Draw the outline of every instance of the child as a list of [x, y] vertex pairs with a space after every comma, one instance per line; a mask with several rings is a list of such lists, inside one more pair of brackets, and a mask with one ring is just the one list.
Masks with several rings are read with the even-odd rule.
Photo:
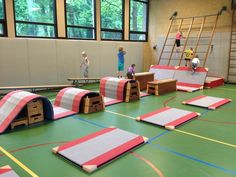
[[179, 52], [180, 50], [180, 45], [181, 47], [180, 41], [183, 37], [183, 35], [181, 31], [178, 31], [176, 34], [176, 41], [175, 39], [176, 47], [176, 52]]
[[194, 73], [199, 66], [200, 65], [200, 61], [198, 55], [196, 55], [194, 59], [193, 57], [191, 64], [192, 70]]
[[127, 73], [127, 78], [129, 79], [133, 79], [135, 72], [135, 64], [133, 64], [128, 68]]
[[85, 51], [83, 51], [82, 54], [82, 60], [80, 65], [80, 69], [82, 66], [83, 72], [83, 76], [84, 78], [88, 78], [88, 74], [89, 60], [87, 55]]
[[193, 48], [189, 48], [191, 49], [185, 50], [185, 52], [184, 52], [186, 56], [185, 57], [185, 66], [187, 66], [187, 64], [190, 68], [190, 61], [192, 60], [193, 56]]
[[122, 78], [122, 71], [124, 71], [124, 56], [126, 53], [126, 51], [124, 51], [123, 47], [119, 47], [118, 52], [117, 56], [118, 54], [118, 73], [117, 71], [118, 78]]

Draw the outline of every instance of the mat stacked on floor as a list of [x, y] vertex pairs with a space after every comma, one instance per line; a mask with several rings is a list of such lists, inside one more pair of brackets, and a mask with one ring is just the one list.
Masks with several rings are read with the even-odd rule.
[[165, 107], [166, 108], [159, 109], [140, 116], [135, 120], [146, 122], [164, 127], [168, 129], [173, 129], [178, 126], [186, 122], [199, 116], [200, 114], [198, 113], [184, 110], [175, 108]]
[[0, 167], [0, 177], [19, 177], [10, 166], [6, 165], [8, 166]]
[[224, 85], [224, 79], [222, 77], [218, 77], [208, 76], [207, 77], [205, 81], [204, 87], [207, 88], [212, 88]]
[[53, 119], [53, 109], [51, 104], [49, 100], [45, 97], [35, 94], [26, 91], [22, 91], [18, 90], [19, 91], [13, 91], [4, 96], [0, 102], [0, 133], [3, 133], [8, 127], [14, 119], [16, 119], [20, 112], [26, 107], [27, 103], [28, 103], [35, 99], [41, 99], [43, 103], [44, 117], [46, 119]]
[[[2, 133], [11, 125], [12, 129], [16, 126], [22, 125], [26, 125], [31, 124], [31, 119], [27, 117], [35, 116], [33, 114], [31, 115], [30, 111], [34, 113], [37, 117], [33, 117], [36, 123], [40, 119], [37, 119], [39, 114], [43, 117], [42, 122], [44, 119], [53, 120], [58, 119], [81, 112], [84, 113], [96, 112], [104, 109], [104, 105], [102, 97], [99, 93], [81, 89], [73, 88], [65, 88], [60, 91], [57, 95], [53, 107], [49, 100], [45, 97], [25, 91], [13, 91], [4, 96], [0, 102], [0, 133]], [[35, 108], [40, 107], [40, 111]], [[42, 105], [38, 105], [39, 102]]]
[[196, 106], [202, 107], [210, 109], [215, 109], [223, 105], [232, 101], [231, 99], [223, 98], [214, 97], [210, 96], [201, 95], [201, 96], [196, 97], [189, 100], [183, 101], [182, 103], [184, 104]]
[[155, 73], [155, 75], [154, 79], [158, 80], [163, 79], [168, 79], [172, 78], [177, 80], [177, 90], [192, 92], [203, 88], [206, 78], [208, 71], [206, 68], [200, 67], [194, 72], [192, 72], [191, 68], [182, 66], [178, 67], [171, 66], [167, 66], [153, 65], [155, 66], [151, 66], [149, 71]]
[[122, 130], [117, 128], [107, 128], [78, 139], [72, 141], [64, 144], [53, 149], [53, 152], [67, 159], [80, 166], [84, 170], [88, 172], [92, 172], [101, 166], [111, 161], [125, 153], [140, 145], [145, 143], [148, 139], [144, 137]]
[[[113, 77], [105, 77], [100, 80], [100, 93], [103, 97], [104, 95], [104, 100], [105, 106], [107, 106], [125, 101], [127, 102], [127, 97], [125, 96], [128, 96], [126, 90], [127, 83], [128, 84], [135, 84], [136, 81], [128, 79], [121, 79]], [[131, 97], [136, 95], [136, 96], [133, 100], [138, 99], [139, 99], [140, 94], [139, 93], [139, 89], [137, 86], [136, 90], [136, 94], [134, 93], [133, 92], [129, 95], [131, 99]], [[131, 95], [134, 94], [135, 94], [135, 95]], [[130, 89], [129, 91], [131, 91]]]
[[[53, 109], [54, 107], [54, 119], [58, 119], [61, 118], [81, 112], [81, 104], [83, 104], [83, 98], [92, 94], [92, 95], [96, 95], [99, 96], [99, 93], [94, 92], [87, 90], [75, 88], [64, 88], [66, 89], [62, 89], [57, 95], [54, 104]], [[103, 105], [102, 108], [104, 107]]]

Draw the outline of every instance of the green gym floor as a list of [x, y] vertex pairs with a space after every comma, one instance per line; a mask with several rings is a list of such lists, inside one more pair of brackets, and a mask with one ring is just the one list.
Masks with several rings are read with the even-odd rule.
[[[107, 107], [105, 111], [86, 115], [80, 114], [54, 121], [31, 127], [20, 127], [13, 131], [0, 135], [0, 145], [29, 169], [40, 177], [86, 177], [90, 176], [97, 177], [153, 177], [158, 176], [163, 177], [231, 177], [236, 176], [236, 100], [236, 85], [226, 85], [221, 87], [199, 91], [191, 93], [181, 92], [172, 93], [161, 96], [151, 96], [143, 97], [140, 101], [118, 104]], [[89, 134], [108, 126], [113, 126], [148, 137], [150, 142], [132, 151], [113, 161], [91, 174], [85, 173], [76, 165], [53, 154], [51, 149], [63, 143]], [[142, 114], [167, 106], [169, 106], [198, 112], [202, 114], [198, 119], [195, 119], [171, 131], [165, 129], [160, 127], [145, 123], [137, 122], [133, 119]], [[202, 94], [219, 97], [231, 98], [233, 101], [215, 110], [209, 110], [202, 108], [184, 105], [181, 104], [182, 101]], [[9, 165], [22, 177], [30, 176], [26, 171], [7, 156], [0, 152], [0, 166]], [[56, 92], [40, 92], [40, 94], [47, 96], [50, 100], [54, 99]], [[90, 85], [83, 88], [94, 90], [98, 90], [98, 85]]]

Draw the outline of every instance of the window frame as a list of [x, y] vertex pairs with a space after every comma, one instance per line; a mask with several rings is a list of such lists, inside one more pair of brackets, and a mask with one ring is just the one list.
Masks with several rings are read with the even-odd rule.
[[[100, 0], [100, 40], [103, 41], [125, 41], [124, 39], [124, 35], [125, 29], [124, 30], [125, 25], [124, 22], [125, 24], [125, 0], [122, 0], [122, 28], [121, 30], [113, 29], [106, 28], [102, 28], [102, 9], [101, 11], [102, 5]], [[103, 30], [105, 32], [115, 32], [122, 33], [122, 39], [106, 39], [102, 38], [102, 34]]]
[[[94, 27], [91, 27], [79, 25], [68, 25], [67, 20], [67, 13], [66, 4], [66, 0], [64, 0], [64, 9], [65, 23], [65, 27], [66, 39], [77, 40], [97, 40], [97, 24], [96, 20], [97, 16], [96, 11], [97, 13], [96, 8], [96, 4], [97, 4], [96, 0], [92, 0], [94, 1], [94, 20], [93, 18], [94, 23]], [[94, 39], [82, 38], [69, 38], [68, 35], [67, 29], [68, 27], [73, 28], [77, 28], [90, 29], [94, 30]]]
[[[18, 20], [16, 20], [15, 5], [15, 0], [13, 0], [13, 9], [14, 17], [15, 33], [15, 37], [26, 38], [40, 38], [53, 39], [57, 39], [58, 37], [58, 33], [57, 16], [57, 4], [56, 0], [53, 0], [54, 5], [53, 12], [54, 18], [54, 22], [53, 24], [49, 23], [39, 22], [33, 22]], [[40, 25], [53, 26], [54, 28], [54, 32], [55, 36], [54, 37], [38, 36], [29, 36], [17, 35], [17, 31], [16, 26], [17, 23], [26, 24]]]
[[[149, 22], [149, 4], [150, 0], [146, 0], [148, 1], [146, 2], [142, 0], [129, 0], [129, 41], [136, 42], [148, 42], [148, 38]], [[131, 19], [130, 21], [131, 14], [130, 16], [131, 10], [131, 1], [141, 2], [142, 3], [147, 5], [147, 9], [146, 20], [146, 30], [145, 32], [137, 31], [133, 31], [132, 32], [130, 23]], [[145, 40], [131, 40], [130, 36], [132, 35], [130, 34], [144, 34], [146, 36]]]
[[0, 24], [2, 24], [3, 28], [3, 34], [0, 34], [0, 37], [8, 37], [7, 23], [6, 8], [6, 4], [5, 0], [3, 0], [2, 3], [3, 3], [4, 15], [4, 19], [0, 19]]

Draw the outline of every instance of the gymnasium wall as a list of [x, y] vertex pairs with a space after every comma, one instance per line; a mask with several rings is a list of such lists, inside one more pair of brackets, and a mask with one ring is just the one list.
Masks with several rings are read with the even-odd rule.
[[[197, 0], [199, 1], [191, 0], [150, 0], [150, 4], [149, 8], [150, 12], [149, 19], [149, 42], [144, 44], [144, 70], [148, 70], [150, 64], [156, 64], [158, 60], [158, 57], [162, 48], [167, 31], [170, 24], [170, 17], [174, 11], [178, 11], [178, 17], [199, 16], [210, 14], [215, 14], [220, 10], [222, 6], [227, 5], [228, 11], [223, 13], [220, 17], [217, 26], [215, 36], [212, 42], [213, 46], [210, 51], [208, 61], [206, 65], [209, 69], [209, 74], [214, 75], [220, 76], [227, 77], [228, 62], [229, 50], [230, 28], [231, 24], [231, 13], [232, 13], [230, 8], [231, 4], [231, 0]], [[157, 44], [157, 50], [153, 50], [152, 47]]]
[[141, 72], [143, 64], [142, 62], [143, 52], [143, 43], [127, 42], [97, 41], [60, 40], [50, 39], [42, 39], [0, 38], [0, 86], [27, 85], [56, 84], [66, 84], [68, 83], [66, 79], [70, 77], [81, 77], [82, 75], [80, 67], [81, 57], [81, 52], [85, 50], [87, 53], [90, 60], [89, 77], [116, 76], [117, 66], [117, 50], [119, 46], [123, 46], [127, 52], [125, 59], [125, 70], [132, 63], [136, 63], [136, 72]]

